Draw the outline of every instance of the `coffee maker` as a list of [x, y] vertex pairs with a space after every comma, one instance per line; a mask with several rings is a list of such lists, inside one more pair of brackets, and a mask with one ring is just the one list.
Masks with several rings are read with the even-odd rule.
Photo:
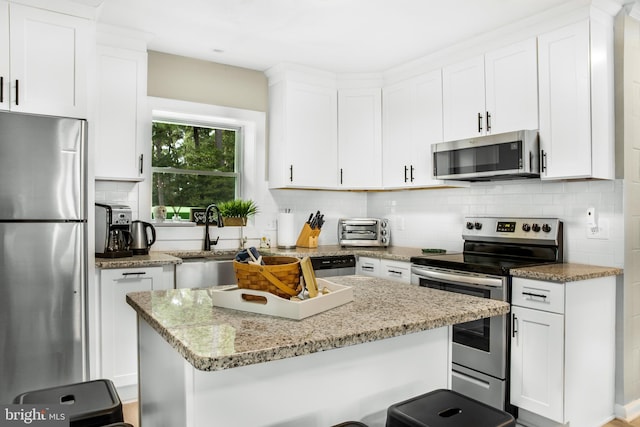
[[102, 258], [116, 258], [133, 256], [131, 245], [133, 241], [131, 233], [132, 212], [130, 207], [126, 205], [114, 203], [95, 203], [95, 256]]

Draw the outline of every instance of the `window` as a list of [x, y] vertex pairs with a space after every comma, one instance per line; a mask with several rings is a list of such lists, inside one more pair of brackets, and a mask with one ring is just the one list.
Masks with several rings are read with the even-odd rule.
[[240, 186], [240, 151], [242, 134], [241, 129], [227, 126], [198, 123], [181, 123], [162, 120], [154, 120], [152, 126], [152, 203], [154, 207], [160, 205], [166, 206], [169, 219], [178, 216], [182, 219], [189, 219], [191, 208], [203, 208], [210, 204], [231, 200], [238, 197]]

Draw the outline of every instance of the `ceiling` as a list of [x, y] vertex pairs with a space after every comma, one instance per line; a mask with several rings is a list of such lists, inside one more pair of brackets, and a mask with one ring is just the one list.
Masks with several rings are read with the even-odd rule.
[[97, 21], [148, 33], [148, 49], [258, 70], [265, 70], [279, 63], [289, 62], [334, 72], [380, 72], [421, 57], [438, 50], [559, 5], [572, 2], [564, 0], [275, 0], [74, 0], [79, 3], [98, 6]]

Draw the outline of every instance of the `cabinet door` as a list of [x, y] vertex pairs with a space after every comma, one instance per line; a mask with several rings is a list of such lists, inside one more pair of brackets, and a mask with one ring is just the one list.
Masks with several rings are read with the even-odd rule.
[[455, 140], [473, 137], [486, 134], [485, 119], [485, 97], [484, 57], [480, 56], [460, 63], [445, 67], [442, 72], [443, 84], [443, 102], [444, 140]]
[[539, 49], [540, 133], [541, 161], [541, 179], [590, 177], [591, 173], [592, 158], [591, 139], [589, 48], [589, 21], [583, 21], [540, 36], [538, 39]]
[[10, 73], [9, 51], [9, 6], [7, 1], [0, 0], [0, 110], [9, 110], [9, 103]]
[[511, 404], [558, 422], [563, 423], [564, 413], [564, 319], [563, 315], [524, 308], [512, 305], [513, 332], [511, 342]]
[[339, 183], [341, 187], [359, 189], [378, 188], [382, 187], [382, 177], [381, 164], [382, 148], [381, 121], [382, 117], [381, 90], [377, 89], [341, 89], [338, 94], [338, 148], [339, 170]]
[[441, 69], [416, 78], [414, 85], [415, 101], [413, 112], [413, 134], [412, 145], [408, 154], [411, 156], [413, 169], [410, 178], [413, 185], [435, 185], [443, 182], [433, 179], [433, 159], [431, 155], [431, 146], [443, 141], [443, 90]]
[[358, 257], [357, 264], [356, 273], [360, 275], [372, 276], [373, 277], [378, 277], [380, 269], [380, 259], [376, 258], [362, 257]]
[[536, 39], [534, 38], [485, 54], [485, 75], [486, 109], [485, 125], [487, 132], [493, 134], [526, 129], [538, 129], [538, 90], [537, 67], [537, 50]]
[[95, 175], [97, 179], [139, 180], [142, 173], [140, 165], [141, 147], [142, 143], [139, 128], [141, 122], [140, 113], [140, 106], [146, 95], [146, 80], [147, 64], [146, 53], [108, 47], [99, 47], [97, 54], [97, 118], [95, 124], [95, 139], [96, 143], [95, 160]]
[[101, 332], [102, 377], [111, 379], [117, 387], [122, 387], [137, 384], [137, 367], [138, 363], [137, 350], [137, 322], [136, 313], [126, 302], [126, 294], [130, 292], [149, 291], [154, 289], [154, 282], [162, 283], [162, 267], [150, 267], [152, 268], [102, 270], [100, 277]]
[[393, 261], [381, 259], [380, 262], [380, 272], [379, 277], [397, 281], [405, 283], [410, 283], [410, 273], [411, 275], [410, 263], [407, 262]]
[[286, 143], [283, 147], [285, 152], [280, 151], [277, 155], [289, 156], [290, 161], [291, 185], [295, 187], [322, 188], [336, 188], [337, 181], [337, 91], [333, 89], [301, 83], [288, 83], [286, 99], [286, 136]]
[[415, 186], [435, 185], [442, 182], [432, 179], [433, 173], [432, 168], [431, 145], [443, 141], [442, 114], [442, 72], [438, 70], [385, 88], [383, 99], [383, 187], [388, 188], [399, 188]]
[[411, 164], [411, 152], [414, 137], [413, 133], [414, 101], [415, 94], [411, 82], [403, 82], [383, 89], [383, 160], [382, 164], [383, 176], [383, 184], [385, 188], [404, 187], [410, 185], [409, 178], [409, 168]]
[[67, 15], [29, 7], [12, 3], [10, 7], [11, 109], [15, 111], [83, 118], [86, 117], [86, 62], [89, 39], [89, 24], [87, 20]]

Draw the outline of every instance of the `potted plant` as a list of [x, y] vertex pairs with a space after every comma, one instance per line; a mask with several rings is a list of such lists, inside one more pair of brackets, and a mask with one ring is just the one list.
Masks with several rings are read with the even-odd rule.
[[257, 205], [251, 200], [236, 199], [218, 204], [218, 208], [223, 219], [223, 224], [226, 226], [242, 226], [246, 225], [248, 217], [255, 215], [258, 211]]

